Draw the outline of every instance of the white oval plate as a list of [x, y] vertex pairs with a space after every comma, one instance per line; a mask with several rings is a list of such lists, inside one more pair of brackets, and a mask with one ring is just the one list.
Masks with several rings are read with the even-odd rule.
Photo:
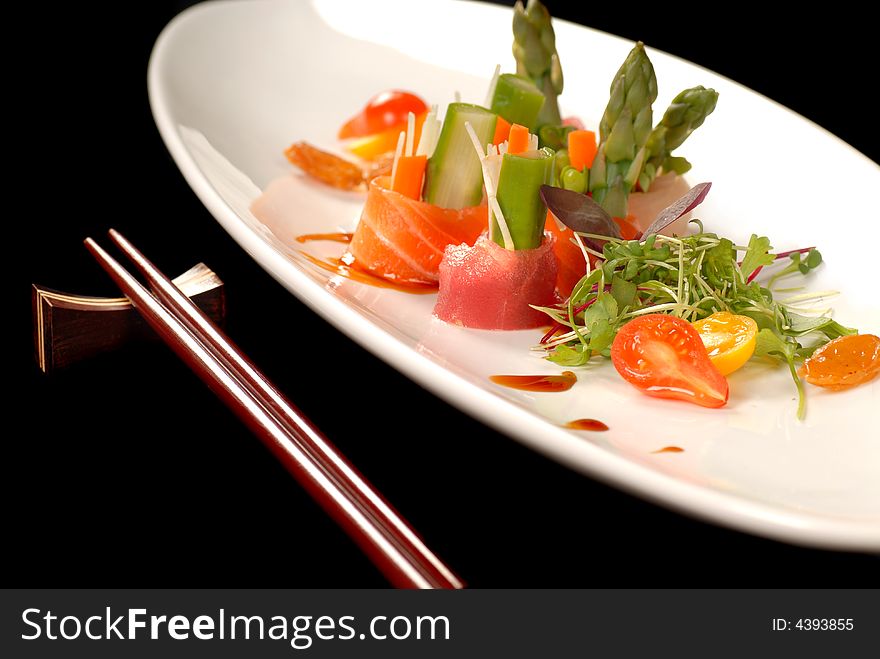
[[[487, 379], [493, 373], [555, 373], [560, 369], [529, 352], [539, 333], [474, 331], [449, 326], [431, 317], [434, 295], [410, 295], [351, 282], [313, 267], [298, 254], [295, 235], [355, 228], [362, 198], [338, 193], [293, 175], [281, 150], [300, 138], [333, 149], [337, 127], [375, 92], [388, 88], [413, 89], [432, 102], [444, 103], [458, 90], [464, 100], [481, 101], [495, 63], [510, 71], [510, 10], [477, 4], [428, 2], [266, 2], [215, 2], [189, 9], [166, 28], [156, 44], [149, 68], [149, 91], [153, 114], [166, 144], [190, 185], [217, 220], [256, 261], [304, 302], [360, 344], [445, 400], [540, 452], [585, 473], [662, 504], [730, 527], [790, 542], [839, 549], [880, 551], [880, 441], [877, 434], [879, 380], [843, 394], [810, 389], [806, 422], [796, 421], [794, 387], [785, 371], [752, 363], [732, 376], [730, 404], [718, 411], [640, 396], [606, 364], [581, 370], [577, 386], [564, 394], [531, 394], [497, 387]], [[843, 291], [833, 302], [838, 320], [869, 332], [880, 332], [880, 310], [859, 305], [874, 298], [867, 260], [850, 260], [842, 234], [826, 230], [832, 217], [858, 218], [876, 225], [880, 217], [868, 217], [866, 199], [848, 195], [812, 195], [797, 163], [822, 162], [825, 189], [869, 192], [880, 188], [880, 168], [840, 140], [786, 109], [722, 77], [661, 52], [650, 51], [660, 86], [659, 113], [679, 89], [703, 83], [721, 92], [717, 111], [686, 145], [685, 153], [694, 164], [690, 181], [712, 180], [714, 189], [698, 214], [710, 229], [744, 242], [753, 231], [768, 235], [777, 249], [819, 244], [827, 262], [809, 281], [810, 289]], [[632, 43], [559, 20], [555, 23], [561, 62], [590, 61], [592, 66], [568, 70], [562, 109], [595, 126], [603, 110], [609, 82]], [[277, 178], [294, 211], [260, 222], [248, 209], [261, 190]], [[773, 185], [757, 186], [748, 178], [756, 153], [774, 153]], [[559, 425], [581, 417], [599, 418], [611, 428], [605, 433], [572, 432]], [[311, 243], [309, 248], [327, 254], [340, 245]], [[683, 453], [652, 453], [668, 444], [684, 448]], [[409, 24], [428, 25], [432, 30], [398, 29]], [[467, 47], [449, 48], [449, 33]]]

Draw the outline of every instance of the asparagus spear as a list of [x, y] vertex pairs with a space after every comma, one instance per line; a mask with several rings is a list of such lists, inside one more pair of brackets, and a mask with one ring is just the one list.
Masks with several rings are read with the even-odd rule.
[[651, 133], [647, 142], [648, 159], [639, 178], [639, 183], [642, 190], [647, 191], [661, 169], [683, 174], [692, 167], [684, 157], [672, 157], [671, 152], [680, 146], [704, 121], [708, 115], [712, 113], [716, 106], [718, 94], [715, 90], [697, 86], [680, 92], [674, 99], [661, 120]]
[[489, 110], [502, 117], [510, 124], [521, 124], [533, 132], [535, 131], [537, 118], [545, 102], [544, 95], [533, 83], [530, 79], [514, 74], [501, 74], [497, 80]]
[[638, 42], [616, 74], [612, 82], [609, 102], [600, 123], [600, 141], [597, 154], [590, 173], [590, 188], [594, 198], [612, 217], [626, 217], [628, 195], [637, 180], [647, 156], [646, 144], [652, 128], [652, 104], [658, 94], [655, 74], [642, 42]]
[[513, 25], [514, 42], [512, 50], [517, 63], [517, 74], [530, 78], [543, 93], [546, 100], [538, 116], [536, 125], [561, 124], [561, 118], [556, 97], [563, 91], [563, 76], [555, 44], [555, 35], [548, 10], [539, 0], [529, 0], [524, 8], [521, 0], [517, 0], [514, 10]]
[[[516, 250], [537, 248], [541, 245], [547, 209], [539, 193], [541, 186], [551, 182], [554, 154], [552, 150], [545, 148], [518, 154], [504, 154], [497, 185], [497, 200]], [[500, 245], [504, 246], [504, 239], [496, 217], [490, 227], [490, 238]]]

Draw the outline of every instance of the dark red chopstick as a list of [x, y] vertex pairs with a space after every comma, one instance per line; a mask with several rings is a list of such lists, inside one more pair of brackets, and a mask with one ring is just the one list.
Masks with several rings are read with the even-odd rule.
[[318, 459], [326, 463], [325, 467], [328, 472], [336, 472], [339, 486], [344, 488], [351, 496], [359, 499], [363, 508], [374, 516], [379, 524], [391, 527], [405, 542], [408, 551], [417, 556], [433, 574], [436, 580], [462, 585], [458, 579], [424, 544], [413, 530], [338, 451], [266, 378], [253, 364], [180, 289], [125, 238], [112, 228], [109, 233], [111, 239], [131, 261], [146, 279], [154, 295], [173, 311], [188, 329], [195, 334], [205, 336], [203, 342], [216, 352], [217, 357], [240, 375], [242, 380], [271, 407], [290, 434], [296, 436], [300, 442], [311, 447]]
[[296, 410], [213, 324], [197, 310], [191, 309], [185, 296], [119, 233], [111, 232], [112, 238], [144, 274], [153, 288], [153, 295], [90, 238], [85, 241], [86, 246], [160, 336], [259, 437], [317, 502], [341, 525], [394, 586], [408, 588], [460, 588], [464, 584], [424, 544], [413, 530], [369, 484], [307, 420]]

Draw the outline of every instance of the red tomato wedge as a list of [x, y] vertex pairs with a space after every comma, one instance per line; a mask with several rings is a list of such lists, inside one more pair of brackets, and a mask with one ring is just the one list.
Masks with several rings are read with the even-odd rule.
[[427, 105], [420, 97], [408, 92], [396, 90], [390, 90], [379, 93], [370, 100], [362, 111], [347, 121], [339, 130], [338, 139], [345, 139], [373, 135], [395, 127], [405, 127], [408, 113], [412, 112], [417, 115], [427, 112]]
[[729, 394], [729, 387], [726, 379], [711, 362], [698, 332], [691, 324], [679, 318], [662, 314], [651, 314], [635, 318], [620, 329], [611, 347], [611, 358], [615, 367], [624, 379], [650, 396], [683, 400], [707, 407], [716, 408], [726, 404]]

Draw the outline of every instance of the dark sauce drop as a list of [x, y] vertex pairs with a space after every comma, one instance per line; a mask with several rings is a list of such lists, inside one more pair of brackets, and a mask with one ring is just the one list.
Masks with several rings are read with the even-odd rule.
[[329, 241], [345, 243], [347, 244], [351, 242], [353, 235], [352, 233], [343, 233], [324, 233], [306, 234], [295, 237], [297, 242], [302, 243], [313, 241]]
[[490, 380], [494, 383], [514, 389], [536, 392], [560, 392], [568, 390], [574, 385], [577, 380], [576, 375], [570, 371], [564, 371], [558, 375], [496, 375], [490, 376]]
[[427, 294], [436, 293], [437, 285], [419, 284], [411, 284], [403, 282], [396, 282], [382, 278], [365, 271], [358, 269], [349, 254], [339, 258], [330, 257], [324, 258], [300, 251], [300, 253], [313, 264], [322, 269], [337, 275], [362, 283], [377, 287], [390, 289], [413, 294]]
[[684, 452], [683, 448], [676, 446], [667, 446], [651, 452], [656, 454], [661, 453], [679, 453]]
[[584, 418], [582, 419], [578, 419], [568, 422], [564, 427], [575, 430], [594, 431], [600, 432], [609, 430], [609, 427], [604, 423], [595, 419]]

